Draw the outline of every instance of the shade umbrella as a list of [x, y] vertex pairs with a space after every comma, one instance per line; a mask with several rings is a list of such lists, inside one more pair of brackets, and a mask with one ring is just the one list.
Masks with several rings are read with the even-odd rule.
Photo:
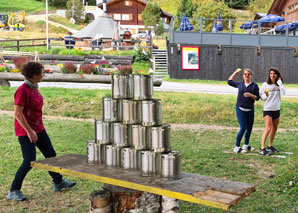
[[253, 23], [254, 22], [250, 21], [246, 23], [245, 23], [240, 26], [241, 29], [251, 29], [253, 24]]
[[149, 44], [150, 42], [151, 36], [151, 32], [152, 31], [148, 30], [146, 38], [146, 43]]
[[296, 22], [290, 23], [281, 25], [275, 28], [275, 32], [278, 33], [284, 33], [286, 32], [286, 28], [288, 24], [288, 31], [291, 32], [289, 31], [293, 31], [297, 29], [298, 29], [298, 21]]
[[218, 13], [218, 18], [216, 23], [216, 27], [217, 31], [222, 31], [224, 29], [220, 15], [220, 13]]
[[113, 45], [117, 46], [119, 39], [120, 41], [119, 26], [117, 22], [116, 21], [114, 25], [112, 37]]
[[180, 24], [180, 31], [186, 31], [193, 30], [193, 26], [190, 22], [188, 18], [187, 18], [185, 14], [184, 13]]
[[266, 23], [277, 22], [285, 21], [286, 20], [282, 17], [274, 14], [269, 14], [265, 16], [258, 20], [262, 23]]
[[216, 28], [217, 26], [216, 21], [214, 21], [213, 28], [212, 29], [212, 33], [217, 33], [218, 32]]

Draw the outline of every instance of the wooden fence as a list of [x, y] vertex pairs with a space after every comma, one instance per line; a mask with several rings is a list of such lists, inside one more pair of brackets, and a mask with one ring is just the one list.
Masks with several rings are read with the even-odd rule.
[[[254, 82], [264, 82], [267, 78], [270, 67], [275, 67], [279, 69], [286, 83], [298, 83], [298, 48], [266, 47], [238, 46], [205, 45], [197, 45], [187, 44], [184, 46], [200, 46], [200, 70], [181, 70], [181, 55], [180, 48], [183, 44], [170, 43], [168, 46], [168, 68], [170, 77], [178, 79], [192, 79], [215, 80], [226, 81], [236, 68], [248, 68], [252, 69]], [[241, 80], [242, 76], [237, 76], [237, 80]]]

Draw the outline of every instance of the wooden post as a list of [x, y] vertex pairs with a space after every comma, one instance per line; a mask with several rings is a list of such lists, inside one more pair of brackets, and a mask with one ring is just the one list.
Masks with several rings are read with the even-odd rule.
[[35, 51], [35, 56], [34, 61], [36, 61], [40, 62], [40, 58], [39, 57], [38, 51]]
[[20, 51], [20, 47], [19, 46], [20, 42], [21, 41], [17, 40], [17, 51], [19, 52]]

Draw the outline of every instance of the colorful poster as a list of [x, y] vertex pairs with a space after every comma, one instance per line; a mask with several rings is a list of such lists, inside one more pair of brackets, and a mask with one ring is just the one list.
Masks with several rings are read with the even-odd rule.
[[184, 70], [200, 70], [200, 47], [198, 46], [181, 46], [181, 69]]

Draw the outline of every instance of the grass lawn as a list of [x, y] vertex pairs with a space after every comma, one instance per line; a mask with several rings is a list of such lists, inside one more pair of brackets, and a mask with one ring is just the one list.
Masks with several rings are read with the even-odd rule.
[[[237, 181], [245, 182], [258, 185], [255, 192], [231, 209], [230, 212], [252, 212], [282, 212], [293, 213], [298, 211], [298, 204], [297, 200], [298, 194], [297, 178], [298, 158], [297, 154], [298, 150], [297, 143], [298, 131], [278, 133], [276, 139], [276, 147], [284, 151], [293, 151], [294, 155], [289, 155], [284, 159], [259, 156], [224, 154], [222, 150], [230, 150], [234, 145], [236, 131], [200, 130], [195, 132], [185, 131], [172, 131], [171, 137], [172, 141], [172, 150], [180, 150], [182, 154], [182, 171]], [[77, 182], [77, 186], [70, 190], [59, 193], [53, 193], [51, 179], [47, 172], [33, 168], [26, 177], [22, 190], [29, 200], [25, 202], [6, 201], [6, 196], [15, 173], [22, 160], [20, 148], [14, 133], [13, 122], [13, 117], [0, 114], [0, 154], [3, 158], [0, 162], [0, 191], [1, 195], [0, 202], [1, 211], [8, 212], [87, 212], [89, 205], [89, 193], [100, 188], [101, 184], [72, 177], [66, 177]], [[44, 120], [44, 124], [56, 150], [58, 156], [71, 153], [85, 154], [85, 146], [88, 139], [94, 138], [94, 130], [93, 123], [89, 122]], [[220, 210], [180, 201], [180, 212], [226, 212]], [[254, 131], [251, 140], [251, 146], [258, 147], [262, 131]], [[38, 150], [37, 160], [44, 159]], [[95, 115], [99, 116], [100, 112], [96, 110]]]
[[[0, 9], [1, 13], [4, 13], [9, 14], [10, 12], [17, 11], [25, 10], [26, 14], [28, 14], [46, 9], [46, 7], [45, 2], [32, 0], [2, 0], [0, 5]], [[52, 9], [52, 7], [49, 7], [49, 9]]]
[[[154, 92], [154, 98], [158, 98], [162, 100], [162, 118], [164, 123], [198, 123], [211, 125], [238, 126], [238, 124], [235, 113], [236, 95], [214, 95], [194, 93], [164, 92]], [[107, 96], [111, 96], [111, 90], [91, 90], [75, 89], [53, 88], [40, 88], [41, 93], [44, 97], [44, 102], [45, 102], [43, 110], [45, 115], [62, 116], [82, 118], [92, 118], [100, 116], [102, 112], [101, 103], [102, 97]], [[298, 117], [292, 115], [296, 115], [298, 111], [298, 99], [294, 98], [283, 98], [282, 103], [280, 127], [290, 129], [297, 128], [298, 121]], [[0, 110], [4, 110], [13, 111], [13, 95], [17, 87], [11, 88], [0, 87]], [[262, 115], [262, 101], [256, 102], [255, 115], [255, 127], [263, 127], [264, 123]]]

